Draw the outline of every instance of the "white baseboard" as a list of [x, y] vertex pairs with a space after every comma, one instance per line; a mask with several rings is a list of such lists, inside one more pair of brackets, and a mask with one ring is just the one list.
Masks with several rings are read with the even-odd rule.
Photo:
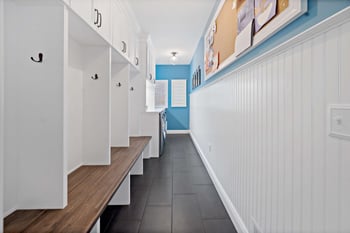
[[247, 228], [228, 195], [220, 182], [211, 166], [206, 158], [197, 141], [192, 133], [190, 131], [190, 135], [193, 142], [205, 166], [220, 197], [238, 233], [249, 233], [248, 229]]
[[68, 172], [68, 176], [70, 174], [82, 166], [84, 165], [81, 163], [77, 165], [69, 171]]
[[[17, 210], [17, 208], [15, 207], [13, 208], [12, 208], [8, 210], [3, 213], [3, 218], [5, 218]], [[0, 231], [1, 233], [1, 228]]]
[[167, 134], [188, 134], [191, 132], [188, 130], [167, 130]]

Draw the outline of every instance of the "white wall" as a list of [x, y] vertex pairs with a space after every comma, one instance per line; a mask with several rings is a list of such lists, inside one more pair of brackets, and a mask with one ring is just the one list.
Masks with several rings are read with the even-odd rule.
[[[130, 87], [129, 82], [130, 66], [125, 64], [112, 64], [111, 93], [111, 147], [129, 147], [129, 121], [129, 99]], [[121, 86], [117, 86], [120, 82]]]
[[3, 23], [4, 17], [3, 19], [4, 14], [3, 7], [4, 7], [3, 2], [3, 0], [0, 0], [0, 130], [0, 183], [0, 233], [4, 232], [3, 231], [3, 192], [4, 188], [3, 181], [4, 166], [3, 168], [4, 160], [4, 142], [3, 144], [4, 137], [3, 132], [4, 134], [3, 128], [4, 130], [4, 44], [3, 39], [4, 32]]
[[323, 24], [275, 49], [266, 55], [230, 73], [220, 80], [191, 94], [191, 128], [192, 136], [199, 149], [224, 202], [239, 232], [254, 232], [253, 220], [263, 232], [350, 232], [350, 141], [327, 136], [327, 109], [330, 104], [350, 104], [350, 16], [349, 9], [343, 18], [343, 22], [339, 25], [336, 19]]
[[70, 173], [78, 167], [83, 164], [82, 151], [82, 140], [83, 104], [83, 59], [82, 57], [83, 51], [80, 45], [74, 40], [70, 38], [68, 43], [69, 45], [68, 74], [65, 78], [65, 147], [67, 158], [67, 172]]
[[[82, 150], [83, 156], [84, 165], [110, 165], [110, 159], [110, 94], [111, 72], [111, 49], [107, 46], [90, 46], [88, 47], [84, 47], [84, 67], [83, 90], [83, 146]], [[98, 80], [90, 79], [94, 74], [98, 74]]]
[[[70, 173], [82, 165], [106, 165], [110, 164], [110, 101], [110, 52], [109, 48], [105, 46], [86, 46], [70, 37], [68, 43], [68, 62], [67, 77], [65, 77], [65, 122], [64, 126], [65, 140], [65, 153], [67, 156], [67, 173]], [[97, 81], [90, 78], [98, 73]]]
[[[5, 107], [5, 173], [5, 187], [4, 202], [5, 212], [9, 213], [16, 208], [60, 208], [66, 205], [66, 178], [64, 170], [63, 145], [63, 78], [64, 65], [63, 61], [64, 29], [63, 24], [65, 20], [63, 6], [59, 4], [54, 4], [50, 1], [40, 4], [26, 4], [21, 2], [5, 1], [6, 8], [5, 15], [6, 19], [5, 32], [5, 51], [6, 55], [5, 66], [6, 78], [5, 82], [6, 90], [5, 96], [6, 100]], [[31, 56], [37, 57], [39, 52], [44, 53], [44, 63], [35, 63], [30, 60]]]
[[141, 135], [150, 136], [152, 136], [151, 140], [149, 144], [149, 152], [148, 154], [144, 154], [144, 158], [148, 158], [152, 157], [155, 158], [159, 157], [159, 112], [153, 111], [155, 112], [145, 112], [141, 114]]

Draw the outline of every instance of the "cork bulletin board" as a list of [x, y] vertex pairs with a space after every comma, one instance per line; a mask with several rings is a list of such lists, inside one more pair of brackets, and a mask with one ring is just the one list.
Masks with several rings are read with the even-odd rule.
[[204, 37], [205, 42], [204, 47], [205, 55], [204, 59], [205, 69], [205, 80], [214, 75], [217, 71], [234, 62], [237, 58], [252, 49], [265, 40], [307, 11], [307, 0], [222, 0], [214, 17]]

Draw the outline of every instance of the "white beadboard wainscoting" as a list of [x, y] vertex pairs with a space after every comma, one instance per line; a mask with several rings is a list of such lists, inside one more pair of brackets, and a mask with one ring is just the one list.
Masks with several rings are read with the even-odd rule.
[[329, 136], [327, 126], [329, 121], [328, 108], [331, 104], [350, 104], [350, 9], [348, 8], [258, 58], [244, 65], [205, 87], [191, 94], [190, 125], [192, 138], [238, 231], [255, 233], [286, 232], [324, 232], [328, 233], [343, 232], [350, 232], [350, 141]]

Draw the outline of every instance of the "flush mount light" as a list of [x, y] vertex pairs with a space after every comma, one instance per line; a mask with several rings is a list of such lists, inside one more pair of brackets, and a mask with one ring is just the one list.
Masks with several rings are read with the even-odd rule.
[[175, 64], [176, 60], [177, 60], [177, 56], [175, 56], [179, 53], [175, 52], [171, 52], [172, 56], [171, 57], [171, 63], [174, 64]]

